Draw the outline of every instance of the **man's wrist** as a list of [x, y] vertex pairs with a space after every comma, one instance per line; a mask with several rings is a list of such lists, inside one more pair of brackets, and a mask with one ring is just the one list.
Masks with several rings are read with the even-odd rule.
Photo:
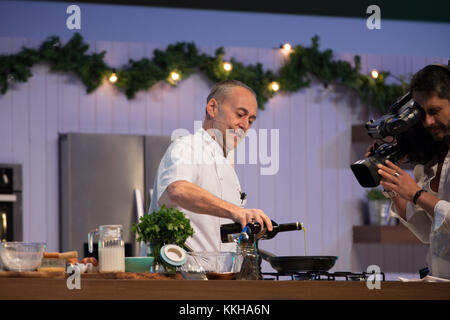
[[239, 211], [243, 208], [238, 207], [238, 206], [231, 203], [228, 203], [227, 208], [226, 206], [225, 211], [226, 213], [228, 218], [232, 220], [237, 221], [240, 214]]
[[420, 196], [425, 192], [427, 191], [425, 190], [422, 188], [423, 189], [419, 189], [414, 195], [412, 201], [415, 204], [413, 205], [417, 205], [417, 202]]

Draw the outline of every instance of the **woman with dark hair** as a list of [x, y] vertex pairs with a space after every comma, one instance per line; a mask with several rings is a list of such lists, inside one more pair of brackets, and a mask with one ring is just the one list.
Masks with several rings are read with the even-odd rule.
[[432, 276], [450, 279], [450, 154], [449, 150], [450, 142], [450, 72], [447, 66], [430, 65], [417, 72], [413, 77], [410, 89], [414, 100], [423, 108], [425, 116], [422, 122], [409, 134], [400, 138], [399, 144], [408, 155], [408, 160], [416, 165], [414, 169], [414, 179], [398, 166], [388, 161], [383, 165], [379, 165], [379, 173], [382, 177], [381, 184], [386, 190], [393, 192], [390, 216], [397, 218], [419, 238], [422, 242], [430, 244], [430, 250], [426, 260]]

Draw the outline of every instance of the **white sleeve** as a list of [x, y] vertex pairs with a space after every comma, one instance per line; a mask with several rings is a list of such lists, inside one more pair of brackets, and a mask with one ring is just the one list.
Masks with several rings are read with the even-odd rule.
[[192, 145], [181, 138], [181, 141], [176, 141], [171, 144], [162, 159], [157, 174], [157, 195], [156, 201], [158, 201], [168, 186], [175, 181], [184, 180], [192, 183], [196, 183], [197, 165], [194, 163], [193, 158], [194, 154]]
[[[390, 217], [394, 217], [400, 220], [400, 222], [412, 232], [421, 242], [425, 243], [429, 243], [432, 221], [433, 220], [429, 214], [424, 210], [418, 206], [415, 205], [411, 202], [407, 202], [406, 211], [406, 220], [400, 217], [395, 206], [393, 202], [392, 202], [390, 207], [389, 214]], [[423, 183], [423, 165], [417, 165], [414, 169], [414, 178], [417, 183], [421, 187]]]
[[407, 221], [400, 217], [395, 206], [393, 202], [392, 202], [390, 207], [389, 214], [390, 217], [394, 217], [400, 220], [400, 222], [412, 232], [421, 242], [425, 243], [429, 243], [429, 239], [430, 235], [432, 219], [431, 218], [426, 211], [419, 209], [419, 210], [410, 202], [407, 203], [406, 212]]
[[440, 200], [435, 206], [434, 211], [434, 223], [433, 227], [434, 231], [440, 231], [448, 233], [450, 233], [450, 202], [444, 200]]

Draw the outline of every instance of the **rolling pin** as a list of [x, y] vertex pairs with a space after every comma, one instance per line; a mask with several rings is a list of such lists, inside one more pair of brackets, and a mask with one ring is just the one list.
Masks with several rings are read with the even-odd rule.
[[44, 252], [44, 258], [65, 259], [67, 260], [69, 259], [78, 257], [78, 252], [76, 251], [70, 251], [68, 252], [59, 253], [57, 252]]

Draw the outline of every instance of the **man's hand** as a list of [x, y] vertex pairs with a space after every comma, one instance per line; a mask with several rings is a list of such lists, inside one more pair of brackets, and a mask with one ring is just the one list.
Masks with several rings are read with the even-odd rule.
[[246, 224], [254, 219], [254, 221], [259, 222], [263, 226], [265, 225], [270, 232], [272, 229], [272, 224], [270, 219], [261, 209], [249, 209], [243, 208], [219, 198], [202, 188], [190, 182], [183, 180], [173, 182], [169, 185], [158, 200], [158, 205], [160, 206], [164, 204], [168, 206], [179, 206], [187, 210], [200, 214], [206, 214], [226, 218], [230, 218], [236, 222], [240, 223], [244, 228]]
[[270, 219], [262, 210], [258, 209], [249, 209], [237, 207], [237, 208], [232, 214], [232, 219], [237, 222], [242, 224], [241, 225], [243, 229], [247, 223], [254, 221], [260, 223], [262, 227], [263, 226], [265, 225], [269, 231], [272, 231], [273, 227]]
[[[373, 155], [374, 151], [378, 149], [381, 145], [379, 142], [373, 142], [366, 150], [364, 157], [366, 157], [366, 158], [372, 155]], [[407, 155], [404, 156], [404, 157], [399, 160], [396, 164], [399, 166], [407, 159]]]
[[380, 145], [379, 143], [375, 142], [374, 142], [366, 149], [365, 155], [364, 153], [364, 157], [366, 157], [366, 158], [372, 155], [372, 154]]
[[379, 164], [378, 167], [379, 168], [378, 172], [382, 177], [380, 184], [387, 190], [397, 192], [400, 196], [408, 201], [412, 201], [416, 192], [421, 189], [410, 175], [403, 170], [399, 167], [388, 160], [385, 160], [386, 166]]

